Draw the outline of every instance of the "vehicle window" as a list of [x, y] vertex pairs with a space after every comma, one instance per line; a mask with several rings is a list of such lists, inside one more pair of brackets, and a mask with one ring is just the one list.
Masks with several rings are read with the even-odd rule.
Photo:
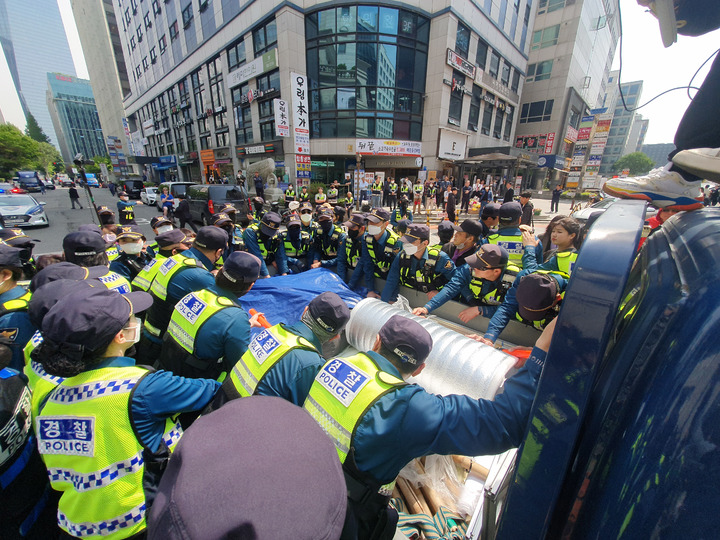
[[171, 190], [174, 195], [175, 196], [179, 195], [186, 194], [188, 186], [183, 184], [177, 184], [172, 186]]
[[241, 190], [235, 187], [227, 189], [226, 187], [227, 190], [225, 195], [228, 200], [242, 200], [244, 199], [243, 194]]
[[14, 196], [4, 198], [0, 198], [0, 206], [34, 206], [38, 204], [32, 197], [19, 195], [12, 195]]

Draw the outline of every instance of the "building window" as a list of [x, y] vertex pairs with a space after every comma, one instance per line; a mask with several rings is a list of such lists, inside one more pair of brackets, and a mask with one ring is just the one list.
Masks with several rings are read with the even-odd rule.
[[221, 57], [218, 56], [208, 64], [209, 80], [210, 94], [212, 105], [214, 112], [214, 120], [215, 128], [218, 129], [225, 127], [227, 124], [227, 115], [225, 111], [224, 90], [222, 71]]
[[131, 21], [131, 17], [129, 8], [126, 8], [125, 12], [124, 13], [124, 19], [126, 24], [129, 25]]
[[565, 8], [565, 0], [540, 0], [538, 6], [538, 14], [549, 13], [561, 9]]
[[554, 100], [549, 100], [545, 101], [540, 101], [529, 103], [524, 103], [521, 108], [520, 123], [531, 123], [535, 122], [548, 121], [550, 120], [554, 103]]
[[136, 66], [135, 71], [136, 76], [138, 79], [142, 76], [142, 72], [140, 66]]
[[470, 30], [466, 26], [459, 22], [458, 22], [455, 51], [461, 56], [466, 59], [468, 58], [470, 38]]
[[529, 82], [545, 80], [550, 78], [553, 64], [553, 60], [546, 61], [528, 65], [526, 81]]
[[144, 24], [146, 29], [152, 27], [152, 22], [151, 22], [149, 13], [146, 13], [144, 16]]
[[[274, 118], [268, 122], [260, 123], [260, 133], [261, 141], [266, 142], [275, 139], [275, 125]], [[353, 127], [354, 125], [354, 119], [353, 121]]]
[[149, 65], [148, 58], [146, 55], [144, 58], [143, 56], [142, 62], [143, 70], [146, 71], [149, 69]]
[[538, 30], [533, 33], [533, 39], [531, 47], [533, 50], [556, 45], [558, 41], [559, 32], [560, 24]]
[[192, 21], [193, 17], [192, 3], [190, 3], [182, 9], [182, 13], [183, 27], [188, 28]]
[[[280, 90], [280, 81], [279, 70], [277, 69], [256, 78], [257, 89], [265, 93], [276, 92]], [[353, 92], [354, 95], [354, 89]]]
[[160, 38], [158, 44], [160, 52], [162, 55], [164, 53], [167, 47], [166, 42], [166, 36], [164, 33]]
[[[485, 102], [485, 108], [482, 121], [481, 132], [484, 135], [490, 135], [490, 131], [492, 120], [494, 107], [492, 103]], [[491, 96], [491, 94], [486, 94], [487, 96]]]
[[477, 50], [475, 63], [480, 69], [485, 70], [486, 66], [488, 50], [488, 44], [484, 41], [481, 38], [478, 42], [478, 46]]
[[225, 147], [229, 146], [229, 134], [226, 130], [225, 132], [219, 133], [216, 134], [216, 147]]
[[169, 32], [171, 41], [177, 38], [178, 34], [178, 25], [177, 20], [174, 20], [169, 26]]
[[501, 75], [501, 81], [503, 85], [508, 86], [510, 78], [510, 74], [511, 68], [510, 64], [508, 64], [506, 60], [503, 63]]
[[257, 56], [262, 53], [271, 48], [277, 43], [277, 35], [276, 22], [274, 19], [253, 31], [253, 44], [255, 56]]
[[241, 86], [237, 87], [232, 90], [233, 111], [234, 122], [236, 127], [236, 138], [238, 144], [253, 143], [252, 118], [250, 104], [248, 97], [249, 89], [248, 82]]
[[520, 72], [516, 69], [514, 69], [513, 74], [511, 86], [512, 91], [517, 93], [519, 88], [520, 78]]
[[[193, 89], [195, 109], [197, 115], [205, 113], [205, 102], [204, 87], [205, 77], [204, 70], [201, 68], [191, 74], [191, 81]], [[199, 128], [201, 133], [206, 130]]]
[[204, 12], [207, 8], [209, 4], [209, 0], [199, 0], [199, 12]]
[[489, 73], [493, 78], [497, 79], [499, 71], [500, 61], [500, 56], [493, 50], [490, 57], [490, 62]]
[[[496, 108], [495, 121], [493, 128], [493, 137], [499, 139], [501, 138], [502, 134], [502, 128], [504, 116], [504, 112], [503, 107], [499, 106]], [[502, 102], [499, 102], [499, 105], [502, 104]]]
[[211, 139], [211, 135], [209, 134], [207, 135], [201, 135], [200, 138], [200, 147], [203, 151], [210, 148]]
[[448, 121], [451, 125], [460, 126], [461, 124], [462, 109], [463, 103], [464, 93], [465, 75], [455, 70], [453, 72], [453, 86], [451, 91]]
[[524, 25], [527, 26], [529, 25], [529, 22], [531, 14], [531, 4], [529, 1], [526, 6], [524, 18]]
[[136, 46], [135, 36], [131, 36], [130, 41], [130, 46], [132, 50], [135, 50]]
[[227, 52], [228, 58], [229, 71], [232, 71], [238, 67], [246, 62], [246, 56], [245, 41], [243, 37], [242, 39], [229, 48]]
[[510, 106], [508, 106], [507, 116], [505, 122], [505, 128], [503, 138], [506, 141], [510, 141], [512, 128], [514, 108]]
[[161, 8], [160, 8], [158, 0], [153, 0], [152, 3], [152, 10], [155, 15], [159, 15], [161, 12]]
[[140, 25], [138, 25], [136, 29], [137, 40], [139, 44], [143, 39], [143, 33], [142, 26]]
[[479, 115], [482, 102], [482, 88], [476, 85], [473, 85], [473, 91], [470, 106], [468, 124], [468, 129], [477, 133], [478, 129]]

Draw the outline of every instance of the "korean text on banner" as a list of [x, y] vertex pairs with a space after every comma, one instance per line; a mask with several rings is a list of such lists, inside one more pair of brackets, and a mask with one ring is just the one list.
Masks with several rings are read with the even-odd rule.
[[276, 131], [276, 137], [289, 137], [290, 133], [288, 104], [287, 101], [280, 99], [273, 99]]
[[295, 153], [299, 154], [310, 155], [309, 134], [309, 118], [307, 96], [307, 80], [306, 76], [295, 73], [291, 73], [292, 90], [293, 124], [295, 149]]

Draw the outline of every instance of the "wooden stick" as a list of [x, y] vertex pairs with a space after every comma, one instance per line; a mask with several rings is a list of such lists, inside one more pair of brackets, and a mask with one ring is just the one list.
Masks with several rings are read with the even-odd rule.
[[452, 458], [455, 463], [459, 465], [466, 471], [468, 475], [483, 481], [487, 480], [489, 470], [476, 462], [472, 458], [465, 456], [452, 455]]
[[396, 484], [402, 494], [407, 506], [409, 513], [414, 514], [422, 513], [422, 508], [415, 494], [412, 490], [410, 484], [403, 478], [398, 477]]
[[414, 486], [408, 482], [409, 487], [413, 492], [419, 503], [421, 507], [421, 513], [430, 516], [434, 516], [430, 509], [428, 504], [423, 495], [420, 489]]

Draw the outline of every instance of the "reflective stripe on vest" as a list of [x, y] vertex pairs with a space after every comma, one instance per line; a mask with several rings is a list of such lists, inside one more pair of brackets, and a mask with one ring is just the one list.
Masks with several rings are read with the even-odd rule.
[[28, 380], [28, 388], [32, 391], [31, 404], [33, 419], [39, 414], [39, 409], [48, 394], [54, 390], [66, 378], [48, 374], [40, 363], [31, 359], [31, 355], [33, 350], [38, 347], [43, 340], [42, 334], [37, 330], [23, 349], [25, 364], [23, 371]]
[[556, 253], [556, 259], [558, 266], [560, 272], [569, 276], [572, 272], [574, 268], [578, 255], [578, 251], [566, 251], [564, 252]]
[[315, 197], [316, 203], [323, 203], [325, 202], [327, 198], [326, 194], [322, 193], [317, 193]]
[[287, 231], [283, 233], [283, 243], [286, 254], [291, 257], [298, 257], [304, 255], [309, 251], [312, 240], [310, 233], [300, 230], [299, 243], [300, 247], [296, 248], [292, 242]]
[[389, 189], [389, 193], [395, 195], [397, 192], [398, 187], [396, 183], [390, 183], [388, 189]]
[[423, 265], [416, 269], [415, 274], [411, 277], [410, 272], [414, 256], [407, 256], [403, 251], [399, 255], [400, 259], [399, 263], [400, 269], [400, 283], [405, 286], [423, 292], [427, 292], [431, 290], [441, 290], [446, 282], [441, 274], [436, 273], [436, 267], [440, 254], [440, 250], [428, 248], [428, 256]]
[[334, 199], [336, 199], [338, 196], [338, 190], [336, 189], [330, 189], [327, 194], [329, 198]]
[[373, 235], [367, 234], [365, 237], [368, 252], [374, 264], [374, 273], [375, 277], [385, 277], [388, 272], [396, 253], [395, 248], [396, 243], [399, 239], [399, 237], [395, 232], [385, 229], [389, 234], [385, 243], [381, 258], [376, 257], [374, 245], [376, 240]]
[[351, 447], [356, 428], [369, 408], [384, 395], [406, 384], [403, 380], [381, 370], [369, 356], [363, 353], [359, 353], [351, 357], [331, 359], [324, 365], [316, 376], [303, 406], [330, 437], [335, 444], [340, 460], [344, 464]]
[[155, 258], [148, 263], [138, 274], [133, 280], [131, 284], [134, 290], [139, 290], [147, 292], [150, 289], [152, 282], [157, 274], [162, 262], [168, 258], [159, 254]]
[[[58, 510], [58, 522], [61, 528], [70, 534], [79, 537], [102, 536], [106, 538], [126, 538], [146, 529], [145, 515], [146, 505], [143, 483], [145, 468], [142, 445], [135, 434], [129, 416], [132, 389], [148, 371], [135, 366], [118, 368], [107, 368], [89, 371], [67, 379], [51, 393], [36, 421], [38, 447], [47, 468], [51, 486], [61, 494]], [[165, 423], [163, 440], [172, 451], [183, 432], [179, 426], [169, 419]]]
[[373, 183], [371, 187], [372, 194], [373, 193], [378, 194], [382, 192], [383, 188], [383, 183]]
[[165, 301], [167, 298], [167, 287], [172, 277], [179, 271], [187, 268], [198, 267], [198, 262], [195, 258], [188, 257], [182, 254], [178, 254], [168, 258], [162, 262], [150, 287], [150, 291], [161, 300]]
[[354, 269], [357, 265], [357, 263], [361, 255], [361, 241], [358, 237], [355, 241], [347, 236], [345, 243], [345, 258], [347, 267]]
[[115, 290], [121, 294], [125, 294], [132, 291], [131, 290], [130, 282], [124, 277], [112, 271], [108, 270], [108, 273], [96, 279], [100, 281], [110, 290]]
[[522, 261], [522, 257], [524, 250], [522, 235], [502, 235], [498, 233], [488, 236], [488, 243], [498, 245], [504, 248], [508, 252], [510, 261], [521, 269], [523, 268]]
[[5, 302], [0, 305], [0, 316], [7, 314], [12, 312], [23, 311], [27, 310], [28, 304], [33, 294], [28, 291], [19, 297]]
[[481, 297], [482, 291], [483, 280], [472, 276], [471, 282], [468, 285], [474, 299], [483, 305], [496, 306], [502, 304], [507, 292], [514, 282], [518, 273], [522, 270], [513, 264], [508, 264], [505, 270], [498, 286], [493, 289]]
[[229, 307], [239, 307], [230, 300], [220, 296], [204, 288], [203, 290], [191, 293], [182, 298], [175, 306], [167, 330], [170, 336], [188, 353], [193, 354], [195, 350], [195, 342], [197, 334], [208, 319], [220, 311]]
[[337, 225], [333, 225], [333, 231], [329, 238], [326, 234], [320, 234], [321, 254], [326, 257], [333, 258], [337, 256], [337, 251], [339, 247], [339, 240], [340, 236], [344, 231]]
[[423, 191], [423, 185], [421, 184], [417, 184], [413, 186], [413, 190], [416, 195], [418, 195], [422, 193]]
[[319, 353], [313, 344], [304, 338], [288, 331], [280, 324], [263, 330], [254, 337], [250, 343], [247, 350], [234, 366], [226, 383], [232, 385], [241, 397], [245, 397], [253, 395], [259, 384], [272, 367], [288, 353], [295, 349], [307, 350]]
[[117, 246], [112, 246], [106, 250], [106, 254], [108, 258], [109, 262], [111, 262], [117, 258], [118, 258], [120, 252]]

